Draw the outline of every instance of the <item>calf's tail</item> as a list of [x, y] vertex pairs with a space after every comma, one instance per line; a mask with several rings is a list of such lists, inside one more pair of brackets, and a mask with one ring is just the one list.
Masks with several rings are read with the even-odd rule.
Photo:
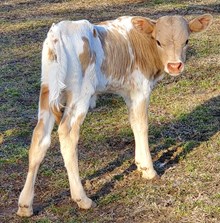
[[65, 52], [65, 46], [63, 42], [61, 33], [58, 26], [53, 24], [48, 33], [45, 41], [43, 46], [42, 57], [42, 83], [48, 84], [49, 92], [49, 104], [50, 108], [54, 115], [57, 120], [61, 118], [61, 114], [60, 110], [62, 106], [61, 101], [61, 95], [63, 91], [66, 87], [65, 82], [67, 74], [67, 56]]

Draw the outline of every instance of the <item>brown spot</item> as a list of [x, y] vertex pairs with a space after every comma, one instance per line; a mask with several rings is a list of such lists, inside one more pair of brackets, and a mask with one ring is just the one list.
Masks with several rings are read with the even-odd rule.
[[43, 119], [39, 119], [41, 120], [38, 120], [38, 122], [35, 128], [33, 133], [31, 145], [29, 153], [29, 159], [34, 156], [35, 150], [35, 149], [39, 144], [40, 143], [44, 133], [44, 126]]
[[140, 167], [140, 170], [145, 171], [149, 170], [148, 169], [147, 167]]
[[19, 204], [18, 206], [21, 208], [29, 208], [29, 206], [27, 205], [23, 205]]
[[55, 106], [51, 107], [51, 111], [52, 111], [55, 118], [57, 124], [59, 125], [61, 122], [62, 119], [62, 124], [65, 120], [67, 115], [65, 113], [63, 117], [63, 113], [66, 111], [67, 113], [66, 109], [71, 107], [72, 105], [72, 92], [68, 90], [67, 90], [63, 92], [61, 96], [61, 104], [65, 105], [65, 107], [59, 107], [59, 109], [56, 107]]
[[49, 110], [49, 89], [47, 85], [43, 84], [42, 83], [40, 94], [40, 109], [43, 110]]
[[102, 72], [107, 76], [111, 76], [117, 79], [120, 79], [121, 77], [125, 77], [134, 70], [132, 65], [133, 65], [129, 50], [128, 41], [118, 32], [116, 26], [113, 30], [106, 32], [105, 30], [104, 32], [98, 31], [99, 36], [105, 56], [105, 58], [102, 63], [101, 68]]
[[94, 52], [91, 52], [91, 51], [88, 38], [84, 37], [82, 37], [82, 39], [84, 43], [83, 47], [83, 51], [79, 56], [80, 62], [82, 67], [83, 77], [85, 74], [85, 72], [87, 68], [90, 64], [95, 62], [96, 56], [95, 54], [94, 56]]
[[64, 100], [65, 105], [66, 103], [64, 114], [60, 123], [60, 125], [62, 125], [70, 115], [69, 113], [73, 111], [74, 107], [72, 104], [73, 95], [71, 91], [67, 90], [65, 91]]
[[58, 39], [55, 39], [53, 40], [55, 44], [58, 42]]
[[[55, 106], [52, 106], [50, 107], [49, 102], [49, 89], [47, 85], [43, 84], [42, 83], [40, 94], [40, 109], [43, 110], [49, 111], [50, 108], [51, 110], [51, 111], [53, 114], [55, 118], [56, 123], [59, 124], [61, 120], [62, 116], [61, 106], [59, 109]], [[64, 97], [66, 97], [64, 92], [62, 95]], [[64, 100], [66, 100], [66, 98], [61, 98]]]
[[57, 56], [55, 52], [53, 50], [49, 48], [48, 51], [48, 59], [51, 61], [57, 61]]
[[40, 119], [37, 124], [34, 130], [34, 134], [40, 135], [43, 131], [42, 131], [44, 127], [43, 119]]
[[96, 38], [97, 37], [97, 33], [95, 29], [93, 29], [93, 36]]
[[52, 112], [54, 116], [56, 122], [59, 126], [59, 124], [62, 118], [62, 113], [60, 109], [59, 107], [59, 110], [56, 106], [52, 106], [51, 109]]

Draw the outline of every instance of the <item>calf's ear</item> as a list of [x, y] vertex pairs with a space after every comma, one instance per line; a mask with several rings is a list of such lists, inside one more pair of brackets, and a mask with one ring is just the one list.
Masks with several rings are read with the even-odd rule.
[[213, 16], [209, 14], [206, 14], [199, 16], [195, 18], [189, 22], [189, 27], [191, 32], [200, 32], [205, 30], [211, 25], [213, 18]]
[[147, 19], [143, 17], [135, 17], [132, 19], [132, 23], [135, 28], [139, 31], [147, 34], [151, 34], [153, 32], [156, 22], [157, 21]]

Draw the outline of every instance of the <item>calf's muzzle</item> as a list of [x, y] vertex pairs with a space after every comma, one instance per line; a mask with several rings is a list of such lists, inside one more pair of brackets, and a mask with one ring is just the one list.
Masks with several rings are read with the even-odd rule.
[[177, 75], [182, 72], [184, 68], [184, 64], [181, 62], [177, 62], [175, 63], [168, 63], [167, 65], [167, 69], [171, 75], [172, 74]]

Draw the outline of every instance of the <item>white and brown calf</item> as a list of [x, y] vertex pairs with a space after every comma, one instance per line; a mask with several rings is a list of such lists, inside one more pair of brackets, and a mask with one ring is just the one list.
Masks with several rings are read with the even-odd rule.
[[[42, 80], [39, 105], [38, 123], [34, 130], [29, 155], [29, 168], [27, 178], [19, 199], [19, 208], [17, 214], [21, 216], [31, 216], [33, 212], [32, 206], [34, 194], [34, 185], [39, 166], [43, 159], [51, 141], [50, 136], [55, 121], [60, 125], [58, 129], [61, 151], [68, 174], [72, 199], [76, 202], [80, 208], [87, 209], [91, 207], [93, 203], [86, 195], [79, 176], [77, 146], [80, 127], [87, 113], [90, 106], [95, 106], [96, 93], [110, 92], [122, 95], [128, 107], [131, 126], [135, 139], [135, 161], [144, 178], [151, 179], [158, 173], [154, 170], [148, 143], [148, 131], [147, 110], [150, 94], [156, 82], [162, 78], [164, 71], [175, 76], [183, 71], [189, 37], [190, 33], [204, 31], [210, 24], [213, 18], [208, 13], [189, 21], [180, 16], [168, 16], [162, 17], [155, 21], [142, 17], [121, 17], [113, 21], [109, 21], [94, 25], [85, 20], [79, 21], [63, 21], [51, 27], [43, 46], [42, 57]], [[64, 108], [63, 114], [59, 111]]]

